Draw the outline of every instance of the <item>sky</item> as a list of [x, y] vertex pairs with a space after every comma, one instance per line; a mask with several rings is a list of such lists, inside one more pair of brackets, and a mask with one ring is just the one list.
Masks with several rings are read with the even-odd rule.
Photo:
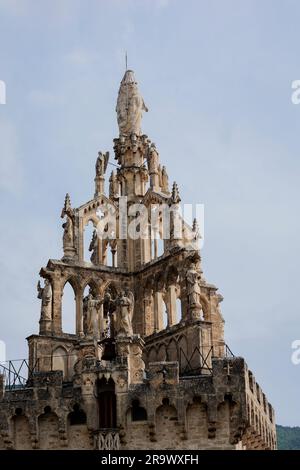
[[77, 207], [92, 198], [94, 190], [94, 164], [99, 150], [113, 152], [113, 138], [118, 136], [115, 107], [119, 84], [125, 70], [125, 50], [128, 54], [128, 66], [133, 69], [149, 112], [143, 117], [143, 130], [156, 145], [172, 181], [178, 181], [182, 202], [205, 205], [205, 235], [202, 253], [204, 272], [207, 281], [216, 284], [224, 298], [222, 310], [225, 321], [226, 342], [236, 355], [243, 356], [275, 409], [277, 423], [284, 425], [300, 425], [299, 389], [300, 385], [300, 366], [292, 363], [292, 342], [300, 338], [299, 304], [300, 160], [300, 106], [291, 103], [292, 82], [300, 78], [299, 40], [300, 3], [296, 1], [264, 0], [109, 0], [0, 0], [0, 79], [6, 83], [6, 105], [0, 105], [0, 203], [1, 215], [0, 250], [0, 338], [7, 345], [7, 357], [11, 359], [27, 357], [26, 335], [38, 332], [39, 306], [36, 289], [40, 269], [51, 258], [60, 259], [62, 255], [62, 232], [60, 214], [66, 192], [70, 193], [73, 206]]

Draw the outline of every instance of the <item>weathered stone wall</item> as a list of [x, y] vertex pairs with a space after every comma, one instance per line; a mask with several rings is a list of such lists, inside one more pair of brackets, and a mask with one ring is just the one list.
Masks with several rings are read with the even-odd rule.
[[[241, 357], [230, 359], [212, 359], [212, 373], [208, 375], [179, 377], [178, 362], [158, 362], [149, 364], [147, 376], [138, 383], [130, 383], [130, 374], [125, 374], [126, 366], [122, 364], [106, 363], [105, 369], [93, 359], [86, 360], [80, 375], [82, 382], [75, 381], [72, 385], [64, 383], [61, 371], [35, 374], [32, 381], [33, 387], [22, 390], [6, 391], [1, 403], [0, 424], [2, 440], [0, 444], [5, 448], [26, 449], [90, 449], [95, 447], [95, 437], [104, 432], [99, 426], [99, 404], [96, 386], [97, 378], [101, 376], [115, 383], [117, 417], [115, 433], [120, 435], [120, 448], [127, 449], [228, 449], [243, 448], [272, 449], [276, 448], [276, 434], [273, 409], [263, 396], [259, 387], [253, 387], [255, 380]], [[79, 411], [80, 422], [73, 419]]]

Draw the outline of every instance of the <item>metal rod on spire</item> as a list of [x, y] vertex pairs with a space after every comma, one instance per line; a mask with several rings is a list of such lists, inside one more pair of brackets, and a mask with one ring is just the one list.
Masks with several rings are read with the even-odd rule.
[[125, 70], [126, 72], [128, 67], [127, 62], [127, 51], [125, 51], [125, 66], [126, 68]]

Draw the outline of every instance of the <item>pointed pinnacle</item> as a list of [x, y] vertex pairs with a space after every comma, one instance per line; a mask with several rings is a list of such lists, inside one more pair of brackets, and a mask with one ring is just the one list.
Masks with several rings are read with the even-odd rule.
[[179, 191], [178, 186], [176, 182], [173, 183], [172, 192], [172, 201], [176, 204], [178, 204], [181, 200], [179, 193]]

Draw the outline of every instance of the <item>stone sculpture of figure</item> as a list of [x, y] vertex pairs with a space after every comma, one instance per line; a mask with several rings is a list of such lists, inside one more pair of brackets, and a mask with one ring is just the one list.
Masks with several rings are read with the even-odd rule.
[[109, 197], [112, 199], [118, 197], [119, 193], [119, 184], [117, 176], [116, 176], [114, 171], [112, 171], [109, 180]]
[[161, 185], [162, 191], [167, 192], [169, 192], [169, 181], [167, 171], [165, 166], [162, 167], [161, 176]]
[[50, 281], [47, 279], [45, 279], [43, 289], [41, 286], [40, 281], [38, 281], [37, 288], [38, 294], [38, 298], [41, 299], [41, 320], [52, 320], [52, 289]]
[[73, 227], [72, 220], [71, 218], [67, 216], [66, 221], [62, 224], [63, 230], [64, 228], [63, 240], [63, 244], [64, 248], [69, 246], [73, 246], [74, 241], [73, 232]]
[[151, 143], [151, 145], [149, 149], [147, 160], [148, 166], [148, 170], [150, 174], [157, 173], [158, 173], [159, 165], [159, 156], [156, 148], [155, 143]]
[[65, 253], [69, 248], [73, 249], [74, 245], [74, 214], [73, 210], [71, 206], [70, 198], [69, 194], [66, 194], [64, 206], [62, 210], [61, 217], [62, 218], [66, 217], [66, 219], [62, 226], [64, 230], [63, 239], [63, 246]]
[[116, 330], [117, 336], [121, 335], [126, 336], [131, 336], [133, 333], [132, 325], [132, 321], [134, 305], [134, 297], [132, 291], [123, 291], [117, 299], [117, 305]]
[[102, 304], [102, 301], [94, 297], [90, 291], [88, 295], [83, 299], [83, 313], [84, 319], [83, 324], [84, 334], [88, 337], [97, 337], [99, 333], [98, 328], [99, 323], [98, 320], [100, 308]]
[[133, 71], [127, 70], [121, 82], [116, 106], [117, 118], [120, 135], [130, 135], [132, 134], [141, 135], [141, 120], [143, 111], [148, 111], [148, 110], [140, 93], [135, 78]]
[[93, 264], [98, 264], [98, 239], [97, 230], [94, 230], [93, 232], [92, 239], [89, 246], [89, 250], [91, 253], [90, 259]]
[[201, 306], [200, 297], [200, 286], [199, 282], [201, 277], [200, 273], [197, 271], [195, 263], [192, 263], [189, 270], [188, 270], [186, 275], [187, 283], [187, 291], [189, 306], [193, 307], [197, 306]]
[[103, 152], [98, 152], [98, 158], [97, 158], [95, 167], [96, 171], [96, 176], [104, 176], [107, 168], [109, 157], [109, 152], [107, 152], [104, 154], [101, 153]]

